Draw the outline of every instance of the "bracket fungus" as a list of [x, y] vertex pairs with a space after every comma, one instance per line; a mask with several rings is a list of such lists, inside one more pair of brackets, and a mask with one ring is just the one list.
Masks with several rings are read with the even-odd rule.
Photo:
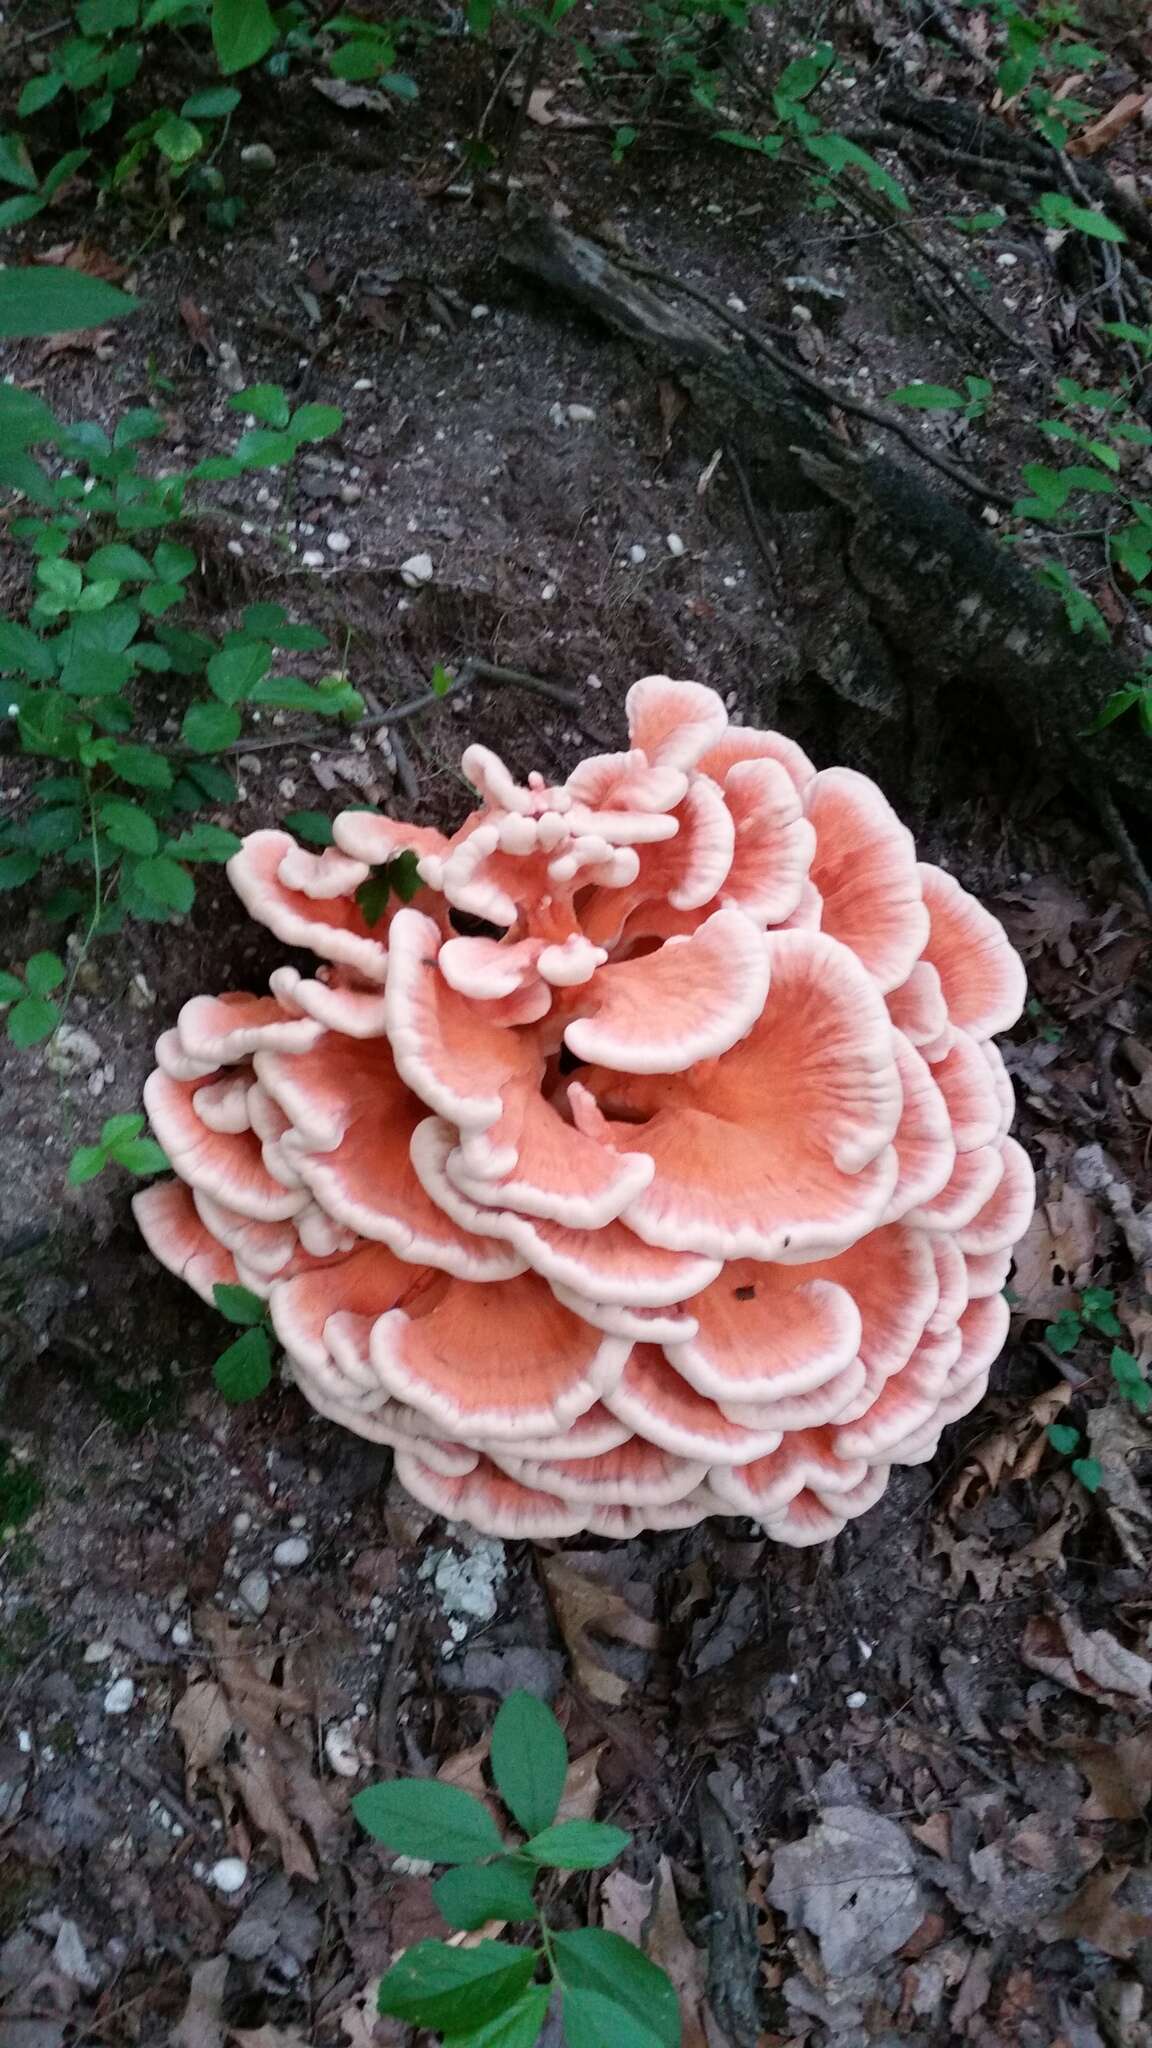
[[[787, 737], [733, 725], [712, 689], [652, 676], [628, 692], [629, 749], [584, 761], [559, 787], [532, 773], [523, 786], [489, 749], [469, 746], [462, 763], [480, 803], [454, 835], [357, 811], [336, 818], [333, 847], [314, 855], [277, 830], [254, 832], [229, 864], [232, 883], [253, 918], [322, 964], [277, 968], [268, 993], [195, 998], [160, 1039], [145, 1106], [178, 1177], [135, 1198], [139, 1224], [155, 1255], [207, 1299], [226, 1280], [264, 1297], [299, 1387], [322, 1415], [394, 1448], [400, 1479], [423, 1503], [498, 1535], [629, 1534], [735, 1511], [790, 1545], [822, 1542], [878, 1499], [892, 1466], [930, 1459], [943, 1427], [979, 1401], [1007, 1330], [1004, 1277], [1033, 1205], [1033, 1172], [1009, 1131], [1013, 1094], [992, 1034], [1010, 1027], [1024, 1003], [1025, 972], [997, 920], [942, 870], [917, 862], [912, 839], [874, 783], [846, 768], [818, 771]], [[414, 897], [388, 896], [386, 870], [406, 854]]]

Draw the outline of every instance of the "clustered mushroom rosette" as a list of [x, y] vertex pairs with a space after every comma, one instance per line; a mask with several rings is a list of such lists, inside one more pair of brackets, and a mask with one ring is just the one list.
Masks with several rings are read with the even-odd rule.
[[[208, 1301], [223, 1281], [264, 1296], [298, 1385], [320, 1413], [394, 1449], [401, 1482], [427, 1506], [501, 1536], [685, 1527], [710, 1514], [749, 1514], [790, 1545], [824, 1541], [879, 1499], [892, 1466], [930, 1459], [943, 1428], [979, 1401], [1009, 1325], [1003, 1286], [1034, 1201], [1033, 1171], [1009, 1131], [1014, 1095], [992, 1035], [1016, 1021], [1026, 992], [1023, 967], [996, 919], [939, 867], [917, 863], [912, 837], [872, 781], [844, 767], [819, 772], [788, 737], [731, 724], [718, 694], [688, 681], [648, 676], [627, 694], [630, 749], [584, 760], [561, 786], [517, 781], [494, 752], [471, 745], [461, 764], [481, 803], [453, 836], [358, 810], [335, 819], [333, 845], [317, 855], [280, 830], [254, 832], [228, 865], [233, 885], [253, 918], [324, 963], [312, 977], [287, 964], [271, 974], [270, 993], [195, 997], [159, 1041], [145, 1106], [178, 1178], [138, 1195], [135, 1212], [152, 1251]], [[410, 849], [419, 891], [372, 922], [365, 883]]]

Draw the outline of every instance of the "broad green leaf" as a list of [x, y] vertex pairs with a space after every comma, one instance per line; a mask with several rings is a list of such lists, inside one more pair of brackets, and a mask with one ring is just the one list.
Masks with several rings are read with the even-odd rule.
[[271, 664], [272, 650], [265, 642], [250, 642], [224, 648], [207, 663], [207, 679], [215, 695], [225, 704], [232, 705], [252, 694], [256, 685], [266, 674]]
[[55, 674], [57, 665], [55, 656], [39, 635], [26, 626], [17, 622], [0, 620], [0, 672], [22, 671], [35, 680], [46, 680]]
[[332, 820], [325, 814], [316, 812], [293, 812], [287, 814], [281, 821], [285, 829], [311, 844], [325, 846], [333, 844]]
[[39, 871], [41, 864], [40, 858], [36, 854], [26, 851], [19, 851], [0, 855], [0, 891], [18, 888], [33, 878]]
[[213, 1286], [213, 1297], [215, 1305], [229, 1322], [245, 1327], [263, 1323], [267, 1313], [266, 1303], [250, 1290], [240, 1285], [218, 1283]]
[[803, 136], [805, 148], [835, 174], [847, 168], [859, 169], [873, 189], [882, 191], [895, 206], [904, 211], [909, 209], [909, 201], [898, 181], [872, 156], [849, 138], [834, 132]]
[[416, 1943], [387, 1973], [379, 1986], [378, 2011], [419, 2026], [459, 2032], [491, 2021], [523, 1995], [530, 1983], [538, 1963], [537, 1952], [487, 1940], [468, 1950], [432, 1940]]
[[138, 1176], [144, 1176], [169, 1171], [170, 1162], [159, 1144], [148, 1136], [118, 1141], [107, 1148], [112, 1159], [126, 1170]]
[[923, 383], [912, 383], [887, 394], [889, 402], [926, 410], [962, 409], [967, 402], [964, 395], [952, 388]]
[[1080, 1440], [1080, 1432], [1076, 1427], [1054, 1423], [1047, 1426], [1046, 1434], [1050, 1444], [1060, 1455], [1069, 1455], [1075, 1450]]
[[447, 1870], [433, 1885], [433, 1896], [443, 1916], [453, 1927], [475, 1931], [490, 1920], [521, 1922], [534, 1918], [535, 1906], [530, 1873], [512, 1859], [500, 1859], [489, 1863], [465, 1865]]
[[65, 964], [54, 952], [37, 952], [29, 958], [25, 967], [25, 982], [28, 989], [33, 995], [40, 996], [48, 995], [62, 984], [66, 976]]
[[157, 147], [168, 160], [179, 166], [186, 164], [199, 154], [203, 147], [204, 139], [202, 132], [194, 123], [172, 113], [156, 129], [153, 139]]
[[57, 1005], [49, 998], [29, 995], [12, 1007], [7, 1016], [8, 1034], [13, 1044], [23, 1049], [47, 1039], [56, 1029], [60, 1021], [60, 1013]]
[[186, 745], [194, 751], [207, 754], [220, 751], [235, 742], [241, 731], [242, 721], [240, 712], [228, 705], [211, 703], [196, 703], [187, 708], [182, 722], [181, 736]]
[[367, 1832], [395, 1853], [442, 1863], [463, 1863], [502, 1853], [503, 1843], [494, 1819], [481, 1801], [460, 1788], [433, 1778], [387, 1781], [362, 1790], [352, 1801], [354, 1815]]
[[235, 1404], [255, 1398], [268, 1388], [272, 1374], [271, 1348], [265, 1327], [254, 1327], [248, 1329], [216, 1359], [213, 1370], [215, 1384], [226, 1400]]
[[29, 79], [23, 88], [17, 106], [18, 115], [22, 118], [39, 111], [53, 101], [64, 87], [65, 81], [62, 72], [54, 69], [45, 74]]
[[298, 441], [317, 441], [328, 437], [338, 432], [344, 421], [344, 414], [338, 407], [311, 402], [298, 408], [287, 423], [289, 433]]
[[20, 999], [25, 993], [23, 981], [16, 975], [6, 971], [0, 971], [0, 1003], [8, 1003]]
[[59, 677], [59, 688], [68, 695], [78, 698], [103, 698], [117, 695], [132, 674], [131, 660], [123, 655], [91, 652], [71, 655], [65, 662]]
[[153, 563], [154, 572], [162, 580], [169, 583], [181, 582], [197, 569], [197, 555], [190, 547], [163, 539], [154, 550]]
[[1070, 1470], [1089, 1493], [1095, 1493], [1099, 1489], [1104, 1474], [1100, 1461], [1093, 1457], [1072, 1459]]
[[210, 822], [196, 823], [169, 843], [167, 850], [174, 858], [185, 860], [225, 861], [241, 849], [242, 841], [238, 835]]
[[296, 453], [298, 443], [289, 431], [278, 432], [257, 428], [245, 432], [237, 443], [233, 453], [233, 460], [244, 468], [255, 469], [283, 466], [291, 463]]
[[218, 87], [207, 89], [194, 94], [182, 104], [180, 114], [188, 120], [222, 118], [230, 114], [240, 102], [241, 95], [238, 89], [231, 87]]
[[230, 408], [241, 413], [251, 414], [256, 420], [271, 428], [282, 429], [288, 425], [291, 410], [288, 398], [280, 385], [264, 383], [250, 387], [233, 394], [228, 401]]
[[1046, 192], [1041, 195], [1033, 210], [1046, 225], [1074, 229], [1097, 239], [1113, 243], [1125, 243], [1128, 238], [1125, 230], [1105, 214], [1092, 208], [1078, 205], [1065, 194]]
[[235, 778], [221, 764], [211, 761], [195, 761], [186, 763], [184, 767], [184, 777], [205, 796], [214, 802], [228, 804], [235, 801], [238, 793]]
[[107, 1162], [106, 1153], [101, 1145], [79, 1147], [70, 1160], [67, 1177], [70, 1184], [81, 1185], [94, 1178], [102, 1171]]
[[0, 182], [11, 184], [29, 192], [36, 192], [39, 180], [30, 160], [26, 146], [20, 136], [0, 134]]
[[34, 337], [63, 331], [86, 330], [123, 317], [137, 309], [138, 301], [102, 280], [62, 266], [15, 266], [0, 270], [0, 339]]
[[567, 1747], [561, 1727], [548, 1705], [522, 1689], [511, 1694], [502, 1704], [493, 1723], [491, 1742], [492, 1769], [499, 1794], [526, 1835], [536, 1835], [553, 1822], [564, 1787], [568, 1761]]
[[524, 1846], [524, 1853], [539, 1865], [563, 1869], [597, 1869], [616, 1860], [632, 1841], [630, 1834], [616, 1827], [592, 1821], [573, 1819], [547, 1827], [530, 1838]]
[[142, 745], [124, 743], [116, 746], [108, 762], [115, 774], [123, 780], [137, 787], [162, 790], [170, 789], [173, 781], [171, 768], [164, 757], [152, 749]]
[[272, 47], [278, 37], [275, 24], [265, 0], [213, 0], [211, 20], [212, 39], [221, 71], [229, 75], [257, 63]]
[[563, 2023], [566, 2048], [628, 2048], [664, 2048], [669, 2037], [657, 2031], [643, 2015], [617, 2002], [610, 1992], [584, 1987], [566, 1988], [563, 1997]]
[[22, 225], [34, 218], [44, 209], [46, 202], [41, 196], [33, 194], [24, 194], [0, 203], [0, 230], [7, 229]]
[[281, 708], [323, 714], [333, 708], [319, 689], [300, 678], [287, 676], [268, 676], [256, 682], [245, 693], [248, 702], [257, 705], [269, 705]]
[[504, 2009], [491, 2020], [464, 2032], [444, 2034], [442, 2048], [536, 2048], [551, 1999], [551, 1987], [547, 1985], [531, 1985], [515, 2002]]
[[141, 1113], [120, 1113], [106, 1119], [100, 1132], [100, 1142], [103, 1147], [137, 1137], [143, 1132], [145, 1119]]
[[408, 75], [389, 71], [380, 76], [378, 82], [381, 87], [404, 100], [415, 101], [419, 99], [419, 88], [415, 80]]
[[84, 566], [90, 578], [114, 578], [124, 581], [150, 581], [155, 573], [152, 564], [139, 551], [125, 543], [111, 543], [96, 550]]
[[132, 853], [143, 855], [156, 854], [159, 846], [159, 834], [154, 818], [141, 807], [124, 799], [109, 798], [100, 800], [99, 809], [100, 826], [114, 844]]
[[[582, 1929], [551, 1936], [554, 1964], [567, 1996], [568, 1992], [594, 1993], [626, 2011], [637, 2026], [646, 2027], [657, 2048], [679, 2048], [681, 2029], [677, 1996], [667, 1976], [621, 1936], [601, 1929]], [[623, 2035], [600, 2035], [599, 2048], [607, 2041], [623, 2043]], [[643, 2033], [636, 2040], [648, 2048]]]
[[186, 913], [194, 902], [195, 886], [192, 878], [178, 862], [163, 853], [136, 862], [132, 870], [135, 883], [146, 895], [157, 903], [176, 913]]

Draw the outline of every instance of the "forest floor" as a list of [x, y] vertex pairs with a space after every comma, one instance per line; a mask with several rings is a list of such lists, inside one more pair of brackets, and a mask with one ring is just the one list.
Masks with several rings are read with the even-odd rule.
[[[478, 1785], [495, 1701], [522, 1685], [553, 1700], [574, 1757], [570, 1803], [635, 1831], [625, 1876], [570, 1883], [564, 1907], [634, 1933], [662, 1889], [649, 1946], [682, 1985], [686, 2048], [744, 2048], [706, 2003], [714, 1911], [701, 1858], [701, 1788], [727, 1817], [754, 1920], [763, 2048], [969, 2043], [978, 2048], [1142, 2048], [1152, 2033], [1152, 1438], [1109, 1379], [1112, 1344], [1152, 1352], [1152, 994], [1148, 909], [1097, 822], [1005, 732], [991, 785], [907, 816], [923, 847], [993, 906], [1027, 959], [1033, 999], [1006, 1049], [1041, 1198], [1013, 1280], [1015, 1328], [985, 1404], [829, 1547], [787, 1552], [737, 1520], [618, 1544], [496, 1544], [432, 1519], [389, 1480], [389, 1454], [330, 1427], [287, 1386], [235, 1410], [212, 1387], [220, 1321], [150, 1261], [132, 1228], [123, 1176], [68, 1188], [67, 1160], [111, 1112], [136, 1108], [156, 1035], [198, 990], [257, 985], [278, 958], [220, 885], [202, 887], [192, 916], [104, 941], [78, 979], [67, 1052], [7, 1052], [0, 1111], [0, 1577], [0, 2047], [379, 2048], [411, 2037], [373, 2014], [371, 1986], [398, 1949], [442, 1928], [427, 1878], [394, 1870], [352, 1822], [350, 1795], [396, 1766]], [[24, 256], [72, 241], [130, 267], [142, 314], [100, 334], [7, 346], [2, 368], [73, 419], [104, 421], [151, 398], [167, 416], [162, 459], [195, 460], [230, 444], [229, 392], [260, 380], [342, 407], [346, 423], [294, 473], [222, 485], [203, 547], [207, 612], [218, 630], [257, 596], [327, 629], [372, 703], [387, 709], [472, 655], [576, 690], [579, 713], [504, 688], [463, 691], [406, 726], [407, 796], [388, 745], [360, 735], [310, 746], [281, 714], [241, 761], [242, 798], [217, 817], [234, 830], [356, 801], [456, 823], [465, 805], [453, 764], [467, 738], [555, 775], [622, 725], [623, 689], [646, 671], [691, 675], [720, 689], [744, 722], [812, 723], [795, 622], [824, 603], [819, 560], [807, 589], [774, 590], [735, 483], [684, 393], [607, 333], [499, 262], [502, 194], [468, 178], [456, 146], [484, 111], [492, 81], [461, 48], [420, 70], [421, 102], [349, 113], [316, 96], [308, 66], [250, 103], [241, 140], [271, 145], [275, 171], [244, 176], [245, 215], [224, 238], [189, 218], [145, 247], [130, 213], [66, 202], [22, 238]], [[1093, 382], [1051, 248], [1026, 219], [997, 236], [982, 300], [1027, 346], [1011, 349], [946, 285], [937, 319], [880, 230], [810, 206], [805, 185], [763, 159], [653, 128], [613, 164], [610, 129], [558, 49], [514, 160], [519, 190], [562, 219], [708, 290], [859, 398], [979, 370], [998, 395], [983, 426], [922, 429], [1013, 492], [1039, 384], [1054, 370]], [[856, 12], [860, 95], [895, 63], [918, 92], [987, 101], [987, 76], [948, 41], [880, 37], [880, 8]], [[900, 167], [950, 265], [968, 258], [947, 217], [977, 202], [954, 166]], [[1101, 112], [1152, 76], [1152, 39], [1121, 35], [1099, 91]], [[1048, 1442], [1052, 1422], [1079, 1427], [1093, 1487]], [[1115, 140], [1113, 172], [1137, 176], [1146, 127]], [[35, 919], [14, 914], [4, 958], [33, 950]], [[235, 1896], [212, 1879], [227, 1856], [249, 1868]], [[413, 591], [398, 565], [426, 551], [433, 577]], [[1, 580], [18, 602], [26, 565], [11, 551]]]

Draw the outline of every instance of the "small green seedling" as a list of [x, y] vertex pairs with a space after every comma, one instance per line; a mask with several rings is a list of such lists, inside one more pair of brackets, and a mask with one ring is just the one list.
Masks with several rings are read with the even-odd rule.
[[68, 1171], [68, 1180], [73, 1185], [81, 1185], [95, 1178], [110, 1164], [118, 1165], [134, 1175], [141, 1177], [169, 1170], [169, 1162], [160, 1145], [153, 1139], [143, 1134], [145, 1120], [142, 1114], [119, 1114], [106, 1119], [97, 1144], [79, 1147], [73, 1154]]
[[1103, 1470], [1099, 1460], [1091, 1456], [1073, 1455], [1083, 1440], [1081, 1432], [1072, 1425], [1050, 1424], [1046, 1432], [1049, 1442], [1058, 1453], [1071, 1459], [1070, 1468], [1073, 1474], [1089, 1493], [1094, 1493], [1099, 1489], [1103, 1476]]
[[1081, 1291], [1079, 1308], [1062, 1310], [1056, 1320], [1045, 1327], [1045, 1340], [1059, 1355], [1068, 1355], [1073, 1352], [1086, 1331], [1093, 1330], [1103, 1335], [1117, 1338], [1124, 1333], [1115, 1313], [1115, 1292], [1108, 1288], [1088, 1287]]
[[243, 1333], [214, 1361], [213, 1374], [217, 1389], [231, 1405], [238, 1405], [256, 1398], [266, 1390], [272, 1378], [272, 1339], [267, 1304], [244, 1286], [218, 1283], [213, 1288], [215, 1305], [229, 1322], [242, 1328]]
[[545, 1876], [604, 1868], [618, 1859], [632, 1839], [621, 1829], [590, 1820], [556, 1820], [567, 1774], [568, 1748], [556, 1718], [542, 1701], [521, 1690], [504, 1701], [493, 1724], [490, 1765], [497, 1790], [524, 1839], [509, 1843], [486, 1803], [463, 1789], [435, 1779], [395, 1780], [364, 1789], [352, 1800], [355, 1816], [373, 1838], [395, 1853], [447, 1866], [432, 1889], [441, 1914], [456, 1929], [475, 1931], [494, 1921], [535, 1928], [538, 1944], [486, 1939], [469, 1948], [431, 1939], [417, 1943], [384, 1975], [379, 1988], [379, 2012], [435, 2033], [447, 2048], [535, 2048], [553, 1999], [558, 2000], [567, 2048], [680, 2048], [681, 2026], [676, 1992], [667, 1976], [622, 1936], [598, 1928], [556, 1929], [546, 1917], [536, 1890]]
[[38, 952], [30, 957], [25, 965], [23, 977], [13, 972], [0, 972], [0, 1006], [7, 1005], [7, 1034], [13, 1044], [22, 1049], [50, 1038], [62, 1022], [62, 1012], [52, 993], [66, 980], [66, 969], [63, 961], [54, 952]]

